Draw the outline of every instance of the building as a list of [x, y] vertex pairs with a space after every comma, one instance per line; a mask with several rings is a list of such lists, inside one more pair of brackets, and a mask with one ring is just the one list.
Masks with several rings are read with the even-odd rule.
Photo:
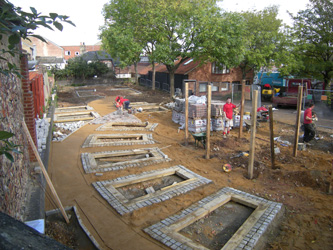
[[[186, 80], [191, 83], [189, 86], [189, 90], [196, 95], [205, 95], [207, 91], [207, 85], [212, 83], [212, 95], [225, 95], [231, 92], [231, 86], [236, 85], [240, 90], [240, 85], [242, 81], [242, 70], [238, 67], [229, 69], [223, 65], [219, 65], [209, 62], [202, 64], [198, 61], [194, 61], [193, 59], [189, 58], [182, 63], [175, 72], [175, 89], [178, 88], [184, 91], [183, 81]], [[168, 71], [165, 65], [161, 64], [156, 64], [155, 68], [156, 72], [155, 77], [155, 87], [168, 91], [170, 84], [170, 79]], [[141, 76], [139, 81], [142, 83], [149, 83], [142, 85], [147, 85], [151, 84], [152, 76], [152, 65], [146, 67], [139, 72]], [[253, 83], [254, 72], [251, 72], [246, 75], [246, 84], [249, 85]]]
[[101, 44], [100, 42], [94, 45], [85, 45], [84, 41], [83, 43], [80, 43], [80, 45], [66, 46], [62, 46], [63, 50], [64, 48], [64, 52], [63, 56], [66, 61], [66, 62], [70, 59], [81, 55], [87, 52], [94, 51], [99, 51], [101, 48]]

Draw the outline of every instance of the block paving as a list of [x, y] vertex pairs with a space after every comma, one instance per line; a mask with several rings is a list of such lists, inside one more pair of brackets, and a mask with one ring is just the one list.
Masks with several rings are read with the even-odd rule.
[[[121, 170], [126, 168], [137, 167], [141, 167], [159, 163], [171, 161], [172, 160], [160, 150], [160, 149], [156, 147], [154, 148], [148, 148], [129, 150], [120, 150], [108, 151], [93, 153], [81, 153], [81, 159], [83, 167], [86, 173], [104, 172]], [[142, 159], [135, 159], [121, 162], [111, 163], [98, 164], [95, 159], [102, 155], [105, 156], [110, 157], [125, 153], [129, 154], [139, 152], [141, 151], [146, 151], [153, 155], [153, 157], [146, 158]]]
[[[172, 249], [208, 249], [186, 237], [179, 236], [178, 232], [189, 224], [185, 224], [182, 228], [177, 227], [177, 223], [180, 224], [190, 217], [197, 217], [200, 209], [206, 211], [206, 214], [213, 211], [207, 204], [211, 203], [215, 207], [221, 200], [221, 196], [226, 196], [226, 195], [239, 197], [247, 203], [257, 204], [258, 207], [265, 208], [254, 221], [254, 225], [246, 231], [244, 236], [239, 240], [235, 240], [229, 245], [230, 239], [222, 249], [234, 249], [238, 250], [249, 249], [256, 249], [256, 247], [259, 242], [260, 238], [269, 233], [269, 227], [274, 221], [278, 220], [282, 213], [282, 204], [280, 203], [270, 201], [263, 198], [246, 193], [232, 188], [226, 187], [211, 195], [204, 198], [178, 213], [167, 218], [149, 227], [144, 229], [145, 232], [155, 239], [161, 242]], [[252, 221], [248, 219], [242, 226]], [[238, 230], [233, 237], [237, 237]], [[187, 238], [184, 240], [181, 238]], [[177, 230], [172, 229], [177, 228]]]
[[[212, 182], [212, 181], [197, 174], [184, 167], [184, 166], [180, 165], [168, 168], [159, 170], [155, 170], [141, 173], [142, 174], [123, 176], [112, 180], [100, 181], [93, 183], [93, 185], [100, 194], [118, 213], [122, 215], [131, 212], [140, 208], [144, 207], [170, 199], [175, 196], [177, 196], [188, 192], [198, 187]], [[114, 186], [125, 186], [129, 183], [139, 183], [140, 179], [147, 180], [147, 178], [154, 179], [162, 173], [171, 172], [179, 172], [183, 176], [189, 179], [183, 183], [181, 182], [173, 187], [168, 188], [164, 190], [159, 190], [154, 193], [146, 195], [143, 197], [139, 197], [130, 201], [125, 198]]]

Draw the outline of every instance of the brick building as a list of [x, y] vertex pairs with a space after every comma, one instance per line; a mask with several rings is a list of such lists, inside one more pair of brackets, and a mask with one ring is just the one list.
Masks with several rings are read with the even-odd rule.
[[37, 38], [33, 37], [28, 38], [32, 41], [27, 40], [23, 40], [22, 43], [22, 49], [27, 51], [27, 53], [31, 55], [29, 56], [29, 60], [36, 60], [37, 57], [49, 57], [64, 58], [64, 48], [51, 41], [46, 38], [43, 38], [48, 42], [46, 43]]
[[[180, 88], [183, 93], [184, 89], [183, 83], [185, 79], [190, 82], [189, 86], [189, 90], [196, 95], [206, 95], [207, 88], [207, 84], [213, 84], [212, 91], [212, 95], [219, 96], [223, 96], [228, 94], [232, 91], [230, 86], [233, 84], [237, 86], [242, 82], [242, 73], [239, 67], [229, 69], [223, 65], [218, 65], [215, 63], [208, 62], [204, 64], [201, 63], [192, 59], [187, 59], [181, 64], [175, 72], [175, 89]], [[166, 86], [170, 86], [170, 81], [169, 74], [165, 65], [161, 64], [156, 64], [155, 68], [156, 72], [156, 88], [167, 90]], [[152, 66], [150, 65], [139, 70], [140, 78], [144, 81], [152, 81]], [[246, 84], [249, 85], [253, 84], [254, 72], [251, 72], [246, 75]]]
[[66, 46], [62, 46], [62, 47], [64, 50], [64, 56], [63, 56], [66, 61], [77, 56], [79, 56], [85, 53], [85, 52], [94, 51], [98, 51], [101, 49], [101, 45], [102, 44], [98, 43], [94, 45], [85, 45], [84, 41], [83, 43], [80, 43], [80, 45]]

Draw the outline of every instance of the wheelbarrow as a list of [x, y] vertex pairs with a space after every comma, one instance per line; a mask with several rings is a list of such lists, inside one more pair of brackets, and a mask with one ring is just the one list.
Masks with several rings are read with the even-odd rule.
[[200, 143], [202, 144], [205, 149], [206, 147], [206, 132], [196, 133], [194, 133], [190, 132], [190, 133], [193, 137], [195, 141], [195, 146], [196, 148], [199, 144]]

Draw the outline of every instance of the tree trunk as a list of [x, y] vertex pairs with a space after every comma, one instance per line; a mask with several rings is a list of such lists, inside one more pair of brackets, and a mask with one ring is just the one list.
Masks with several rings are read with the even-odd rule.
[[137, 62], [134, 62], [135, 72], [135, 84], [138, 85], [139, 85], [138, 80], [138, 73], [137, 66]]
[[170, 97], [173, 97], [175, 92], [174, 83], [174, 70], [170, 71], [169, 70], [170, 84]]
[[156, 74], [155, 66], [155, 62], [152, 62], [152, 90], [155, 90], [155, 72]]

